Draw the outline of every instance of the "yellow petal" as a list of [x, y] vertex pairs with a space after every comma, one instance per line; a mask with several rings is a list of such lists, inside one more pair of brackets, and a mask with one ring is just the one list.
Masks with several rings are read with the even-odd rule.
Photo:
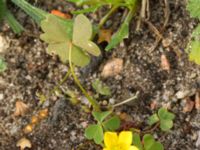
[[107, 148], [103, 148], [103, 150], [110, 150]]
[[130, 146], [129, 150], [140, 150], [135, 146]]
[[131, 146], [132, 142], [132, 132], [130, 131], [123, 131], [121, 132], [120, 132], [119, 137], [118, 141], [119, 139], [118, 143], [122, 143], [128, 146]]
[[105, 132], [104, 137], [104, 142], [107, 149], [104, 150], [106, 150], [110, 149], [117, 145], [118, 139], [117, 133], [113, 132]]

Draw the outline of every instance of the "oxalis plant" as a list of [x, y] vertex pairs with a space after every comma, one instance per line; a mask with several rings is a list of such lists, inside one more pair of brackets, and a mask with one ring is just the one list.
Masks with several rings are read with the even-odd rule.
[[[84, 67], [90, 63], [90, 58], [94, 56], [98, 57], [101, 53], [101, 51], [97, 44], [94, 43], [93, 38], [95, 35], [107, 20], [112, 13], [116, 11], [120, 7], [124, 7], [128, 12], [123, 23], [117, 32], [113, 36], [111, 41], [106, 48], [106, 50], [110, 50], [128, 36], [129, 24], [136, 10], [138, 0], [67, 0], [75, 3], [79, 6], [88, 5], [89, 8], [73, 12], [72, 13], [76, 14], [74, 18], [70, 19], [66, 19], [58, 15], [50, 14], [42, 10], [31, 5], [24, 0], [10, 0], [23, 10], [35, 20], [41, 28], [43, 32], [40, 37], [44, 41], [48, 44], [47, 53], [51, 55], [57, 55], [64, 64], [69, 64], [69, 70], [63, 79], [59, 84], [61, 85], [71, 74], [75, 82], [90, 103], [93, 108], [92, 115], [94, 117], [95, 123], [88, 126], [85, 131], [85, 135], [89, 140], [93, 140], [95, 143], [100, 145], [106, 150], [120, 149], [133, 150], [164, 150], [163, 146], [160, 142], [155, 140], [151, 134], [159, 127], [163, 131], [167, 132], [172, 128], [173, 124], [174, 115], [163, 108], [159, 109], [158, 113], [153, 114], [148, 120], [149, 128], [142, 130], [133, 128], [127, 129], [130, 131], [120, 131], [121, 122], [119, 117], [114, 112], [115, 107], [119, 106], [137, 98], [137, 94], [131, 98], [114, 105], [108, 106], [105, 111], [102, 111], [98, 102], [93, 96], [89, 95], [83, 87], [75, 74], [74, 67]], [[91, 24], [90, 20], [82, 13], [94, 12], [99, 8], [106, 5], [112, 8], [110, 10], [103, 18], [98, 25]], [[111, 93], [108, 87], [103, 84], [100, 80], [95, 80], [92, 85], [98, 95], [110, 95]]]

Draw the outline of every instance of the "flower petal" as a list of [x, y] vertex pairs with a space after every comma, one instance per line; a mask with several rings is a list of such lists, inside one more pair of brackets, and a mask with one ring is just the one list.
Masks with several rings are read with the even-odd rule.
[[130, 146], [129, 150], [140, 150], [135, 146]]
[[107, 149], [104, 150], [106, 150], [112, 148], [117, 145], [118, 139], [117, 133], [113, 132], [105, 132], [104, 137], [104, 142]]
[[131, 146], [132, 142], [132, 132], [130, 131], [124, 131], [120, 132], [119, 136], [118, 143], [122, 143], [128, 146]]

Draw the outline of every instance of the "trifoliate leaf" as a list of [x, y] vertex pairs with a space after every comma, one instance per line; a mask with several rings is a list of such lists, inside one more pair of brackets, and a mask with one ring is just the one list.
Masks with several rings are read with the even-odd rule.
[[173, 113], [169, 112], [168, 111], [168, 110], [164, 108], [160, 108], [158, 112], [158, 115], [161, 120], [172, 120], [176, 117], [175, 116]]
[[154, 114], [148, 118], [148, 123], [150, 126], [158, 122], [159, 120], [159, 118], [157, 114]]
[[102, 95], [111, 95], [111, 92], [109, 87], [105, 85], [98, 79], [96, 79], [93, 83], [92, 81], [92, 86], [96, 91], [98, 93]]
[[188, 4], [187, 5], [187, 9], [190, 13], [191, 17], [198, 18], [200, 19], [200, 0], [189, 0]]
[[92, 114], [94, 117], [98, 122], [102, 122], [107, 116], [111, 114], [111, 111], [105, 111], [103, 112], [92, 112]]
[[92, 25], [88, 18], [85, 16], [81, 14], [77, 16], [74, 21], [73, 34], [73, 44], [74, 44], [79, 47], [83, 49], [89, 53], [95, 56], [99, 56], [101, 53], [100, 49], [99, 48], [95, 43], [91, 41], [92, 35]]
[[173, 126], [173, 120], [175, 117], [175, 115], [174, 114], [167, 111], [168, 110], [164, 108], [160, 108], [158, 112], [158, 114], [160, 122], [160, 127], [162, 131], [169, 131]]
[[103, 130], [101, 126], [102, 125], [96, 124], [98, 125], [89, 125], [87, 129], [86, 127], [85, 133], [85, 137], [90, 140], [94, 139], [92, 140], [94, 140], [96, 144], [101, 144], [103, 140]]
[[90, 57], [84, 52], [79, 48], [72, 44], [72, 40], [73, 22], [70, 20], [64, 20], [57, 17], [53, 15], [48, 15], [46, 19], [41, 22], [41, 27], [44, 32], [40, 37], [43, 40], [49, 44], [48, 48], [47, 53], [51, 54], [53, 53], [59, 56], [59, 57], [63, 63], [67, 63], [69, 58], [69, 51], [70, 47], [72, 48], [71, 53], [71, 59], [74, 64], [78, 66], [84, 66], [88, 64], [90, 60]]
[[112, 117], [104, 122], [103, 121], [103, 125], [106, 131], [113, 131], [117, 130], [120, 126], [120, 120], [118, 116], [114, 116]]

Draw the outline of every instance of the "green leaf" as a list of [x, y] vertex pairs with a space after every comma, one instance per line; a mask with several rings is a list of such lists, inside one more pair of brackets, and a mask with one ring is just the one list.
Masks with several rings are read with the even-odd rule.
[[160, 121], [160, 127], [162, 131], [169, 131], [173, 126], [173, 120], [175, 117], [176, 116], [172, 113], [168, 112], [168, 110], [164, 108], [160, 108], [158, 112], [158, 114]]
[[200, 0], [189, 0], [188, 4], [187, 5], [187, 9], [190, 13], [191, 17], [198, 18], [200, 19]]
[[103, 123], [103, 127], [104, 127], [106, 131], [113, 131], [117, 130], [120, 126], [120, 120], [118, 116], [114, 116], [104, 122]]
[[[189, 44], [189, 45], [187, 49], [186, 51], [190, 52], [189, 53], [189, 59], [190, 61], [194, 61], [195, 63], [200, 65], [200, 41], [196, 40], [195, 41], [191, 41]], [[191, 45], [191, 48], [189, 48], [190, 47]], [[188, 50], [189, 49], [191, 50]]]
[[153, 145], [155, 141], [152, 135], [148, 134], [146, 134], [146, 136], [145, 134], [143, 138], [144, 146], [145, 150], [150, 150]]
[[87, 129], [86, 127], [85, 133], [85, 137], [90, 140], [94, 139], [92, 140], [94, 140], [96, 144], [101, 144], [103, 140], [103, 130], [101, 126], [102, 125], [96, 124], [98, 125], [89, 125]]
[[158, 112], [158, 117], [159, 115], [160, 120], [172, 120], [176, 117], [175, 116], [173, 113], [169, 112], [168, 111], [168, 110], [164, 108], [160, 108]]
[[102, 5], [97, 5], [95, 6], [94, 6], [84, 9], [74, 11], [70, 12], [73, 14], [77, 14], [90, 13], [92, 12], [93, 13], [97, 11], [97, 9]]
[[163, 145], [159, 142], [156, 142], [153, 137], [153, 136], [149, 134], [145, 134], [147, 135], [144, 135], [143, 139], [144, 143], [144, 149], [147, 150], [164, 150], [164, 149]]
[[5, 16], [6, 21], [15, 33], [18, 34], [22, 32], [24, 28], [21, 26], [21, 25], [15, 18], [11, 13], [9, 10], [7, 10]]
[[30, 16], [32, 17], [34, 21], [36, 21], [39, 25], [41, 21], [46, 18], [46, 16], [48, 13], [40, 9], [33, 6], [26, 1], [24, 0], [11, 0], [13, 3], [19, 7], [24, 11]]
[[5, 62], [1, 57], [0, 60], [0, 73], [5, 71], [7, 68], [7, 66]]
[[136, 133], [134, 133], [133, 136], [133, 145], [137, 147], [139, 150], [143, 150], [143, 146], [140, 138], [140, 135]]
[[92, 86], [96, 91], [98, 93], [102, 95], [111, 95], [111, 92], [109, 87], [105, 85], [103, 85], [103, 83], [98, 79], [96, 79], [93, 83], [92, 81]]
[[193, 30], [192, 35], [192, 37], [197, 38], [197, 40], [199, 36], [200, 38], [200, 24]]
[[6, 7], [5, 0], [0, 0], [0, 21], [5, 17], [6, 9]]
[[59, 57], [63, 63], [67, 63], [69, 58], [69, 50], [71, 46], [72, 48], [72, 58], [71, 56], [72, 61], [75, 65], [80, 66], [82, 67], [87, 65], [89, 63], [90, 59], [90, 57], [86, 54], [79, 48], [73, 45], [71, 41], [72, 39], [72, 34], [73, 22], [68, 20], [60, 19], [60, 18], [53, 15], [47, 15], [47, 18], [41, 22], [41, 27], [44, 32], [45, 33], [41, 35], [40, 38], [49, 44], [48, 48], [47, 53], [51, 54], [53, 53], [59, 56]]
[[89, 53], [95, 56], [99, 56], [101, 53], [100, 49], [99, 48], [95, 43], [91, 41], [92, 35], [92, 29], [93, 31], [92, 25], [88, 18], [85, 16], [81, 14], [77, 16], [74, 21], [73, 34], [73, 38], [72, 42], [77, 46], [83, 49]]
[[96, 112], [93, 111], [92, 114], [94, 117], [98, 122], [102, 122], [106, 117], [112, 113], [112, 111]]
[[159, 120], [159, 118], [157, 114], [154, 114], [148, 118], [148, 123], [150, 126], [158, 122]]
[[166, 131], [165, 132], [170, 130], [173, 126], [173, 121], [171, 120], [161, 120], [160, 123], [160, 127], [162, 131]]
[[134, 10], [135, 12], [134, 8], [133, 10], [130, 10], [125, 20], [118, 31], [113, 35], [110, 42], [107, 46], [105, 50], [108, 51], [110, 50], [119, 44], [123, 39], [128, 38], [129, 34], [129, 24], [134, 14]]

